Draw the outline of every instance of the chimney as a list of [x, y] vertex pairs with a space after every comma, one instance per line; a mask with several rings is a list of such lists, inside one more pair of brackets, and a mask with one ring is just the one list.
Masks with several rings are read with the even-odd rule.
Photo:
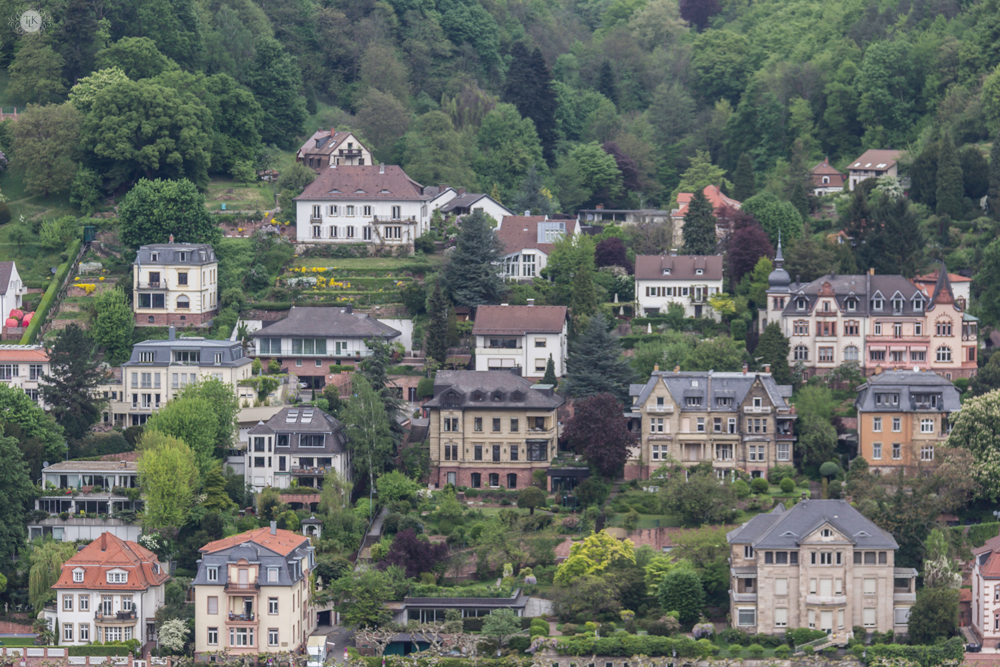
[[277, 522], [275, 521], [271, 521], [270, 524], [270, 534], [272, 535], [276, 535], [277, 527]]
[[604, 204], [602, 203], [600, 203], [595, 205], [596, 210], [603, 210], [604, 208]]
[[766, 363], [764, 364], [763, 365], [764, 373], [766, 374], [770, 374], [771, 364], [767, 363]]
[[172, 244], [174, 243], [174, 238], [173, 234], [170, 234], [169, 237], [169, 243]]
[[528, 298], [527, 301], [527, 306], [532, 307], [535, 305], [535, 299], [533, 298]]
[[743, 370], [743, 375], [747, 375], [748, 371], [748, 367], [747, 363], [744, 363], [743, 365], [742, 372]]
[[677, 374], [680, 372], [680, 368], [679, 365], [676, 365], [674, 369], [674, 373]]
[[124, 469], [127, 467], [127, 463], [125, 460], [121, 460], [123, 461], [120, 461], [120, 469]]
[[379, 172], [380, 174], [384, 174], [385, 172], [385, 167], [384, 163], [383, 163], [379, 165]]
[[877, 366], [876, 367], [874, 370], [875, 375], [877, 375], [881, 374], [882, 370], [881, 365]]
[[502, 308], [503, 307], [505, 307], [509, 306], [509, 303], [501, 303]]
[[465, 194], [466, 192], [466, 188], [458, 188], [457, 190], [457, 194], [460, 196]]
[[658, 372], [660, 370], [659, 365], [660, 364], [654, 364], [654, 372]]
[[168, 339], [171, 340], [175, 340], [176, 336], [176, 332], [175, 328], [172, 324], [168, 330]]
[[522, 375], [522, 370], [521, 366], [513, 366], [515, 367], [511, 367], [510, 372], [515, 375], [519, 377], [523, 376]]
[[670, 251], [670, 256], [675, 257], [677, 256], [677, 249], [675, 248], [671, 248]]
[[531, 215], [531, 211], [529, 210], [525, 210], [524, 212], [524, 216], [526, 217]]
[[873, 276], [874, 274], [875, 276], [875, 271], [874, 267], [873, 267], [869, 269], [869, 274]]

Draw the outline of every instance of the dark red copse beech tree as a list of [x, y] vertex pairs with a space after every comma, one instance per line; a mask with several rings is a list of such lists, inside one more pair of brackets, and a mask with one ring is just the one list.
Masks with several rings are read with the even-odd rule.
[[630, 447], [636, 444], [636, 436], [629, 432], [621, 403], [610, 393], [601, 393], [576, 401], [574, 407], [574, 416], [569, 422], [564, 432], [564, 438], [572, 449], [581, 454], [606, 478], [611, 478], [621, 470], [627, 460]]

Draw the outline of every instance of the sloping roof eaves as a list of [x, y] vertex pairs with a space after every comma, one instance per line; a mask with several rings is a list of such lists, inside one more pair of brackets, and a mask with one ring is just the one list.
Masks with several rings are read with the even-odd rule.
[[251, 334], [252, 338], [267, 337], [294, 337], [313, 336], [327, 338], [367, 338], [378, 337], [390, 339], [400, 336], [401, 332], [364, 313], [347, 313], [345, 308], [329, 307], [293, 307], [285, 319], [276, 321]]
[[561, 333], [567, 317], [567, 306], [488, 306], [484, 305], [477, 309], [472, 335], [506, 334], [513, 335], [525, 335], [531, 333]]

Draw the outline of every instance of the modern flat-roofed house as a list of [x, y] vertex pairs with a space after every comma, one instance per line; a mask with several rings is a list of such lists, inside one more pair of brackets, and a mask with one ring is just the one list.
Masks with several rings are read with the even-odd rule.
[[858, 421], [859, 454], [865, 458], [873, 470], [889, 472], [899, 468], [913, 468], [918, 465], [933, 465], [935, 461], [935, 449], [945, 443], [950, 432], [954, 413], [961, 411], [960, 392], [952, 382], [935, 373], [917, 370], [886, 370], [875, 374], [859, 387], [856, 402]]
[[916, 600], [915, 587], [917, 572], [914, 568], [896, 568], [894, 560], [898, 545], [891, 535], [877, 526], [844, 500], [803, 500], [787, 510], [781, 503], [768, 513], [758, 515], [729, 533], [731, 582], [730, 593], [731, 625], [752, 634], [784, 634], [788, 628], [811, 628], [826, 631], [843, 645], [854, 626], [863, 626], [867, 632], [889, 632], [906, 635], [910, 610]]
[[251, 334], [256, 343], [256, 356], [266, 365], [269, 359], [275, 359], [286, 369], [297, 376], [310, 388], [322, 388], [330, 365], [348, 361], [358, 361], [372, 354], [365, 341], [375, 338], [390, 342], [402, 333], [365, 313], [354, 313], [352, 306], [336, 307], [311, 307], [293, 306], [285, 319], [274, 322]]
[[903, 151], [892, 149], [869, 149], [848, 166], [848, 176], [849, 190], [853, 191], [857, 184], [870, 178], [880, 178], [886, 176], [898, 176], [898, 160]]
[[498, 306], [478, 306], [473, 332], [475, 339], [477, 371], [521, 369], [521, 374], [526, 377], [541, 378], [544, 374], [548, 359], [552, 357], [556, 376], [561, 378], [564, 374], [567, 355], [567, 308], [563, 306], [535, 306], [530, 298], [528, 306], [512, 306], [505, 304]]
[[496, 233], [504, 247], [503, 274], [505, 279], [529, 282], [539, 275], [547, 264], [547, 258], [553, 251], [555, 242], [563, 238], [570, 238], [577, 230], [577, 221], [572, 219], [550, 219], [546, 216], [524, 216], [514, 215], [504, 217]]
[[366, 244], [382, 246], [411, 246], [415, 240], [428, 231], [431, 208], [429, 204], [438, 194], [436, 187], [431, 191], [410, 178], [398, 165], [334, 166], [321, 170], [316, 179], [305, 188], [302, 194], [296, 197], [296, 240], [300, 243], [327, 244]]
[[439, 623], [445, 621], [445, 612], [450, 609], [455, 609], [461, 612], [462, 618], [480, 618], [488, 616], [497, 609], [510, 609], [518, 616], [524, 616], [529, 597], [519, 588], [513, 591], [510, 596], [486, 598], [480, 597], [434, 597], [430, 598], [406, 596], [401, 603], [390, 603], [394, 622], [403, 626], [412, 620], [421, 623]]
[[268, 487], [285, 488], [291, 487], [293, 478], [299, 488], [321, 489], [324, 476], [333, 469], [344, 479], [351, 481], [350, 454], [347, 449], [347, 435], [341, 422], [316, 407], [284, 407], [266, 423], [262, 422], [249, 429], [245, 465], [246, 483], [259, 492]]
[[559, 433], [558, 409], [566, 401], [549, 385], [537, 385], [511, 371], [438, 371], [435, 377], [434, 396], [423, 408], [429, 415], [430, 456], [432, 468], [430, 482], [439, 488], [449, 483], [460, 486], [520, 489], [531, 485], [535, 470], [547, 471], [556, 453]]
[[671, 254], [662, 256], [650, 255], [636, 255], [635, 268], [635, 297], [638, 304], [638, 315], [646, 317], [667, 313], [670, 304], [679, 304], [684, 308], [685, 316], [698, 318], [710, 316], [718, 320], [721, 316], [712, 310], [708, 303], [709, 296], [723, 291], [723, 259], [721, 255], [700, 256]]
[[200, 325], [212, 319], [218, 308], [218, 264], [212, 245], [205, 244], [174, 243], [171, 236], [171, 243], [140, 246], [133, 264], [133, 308], [138, 326], [177, 326]]
[[117, 642], [137, 639], [141, 646], [156, 639], [155, 612], [165, 604], [165, 585], [170, 576], [154, 554], [135, 542], [123, 540], [106, 531], [62, 564], [61, 576], [52, 588], [56, 593], [56, 617], [60, 645], [76, 646], [99, 642]]
[[314, 133], [300, 148], [296, 154], [296, 161], [319, 172], [324, 169], [332, 166], [345, 165], [373, 165], [372, 153], [349, 131], [339, 131], [332, 128], [328, 130], [320, 130]]
[[314, 550], [307, 536], [276, 528], [276, 521], [269, 526], [252, 530], [209, 543], [200, 549], [197, 574], [193, 582], [195, 605], [195, 658], [214, 652], [225, 651], [230, 654], [255, 656], [261, 654], [293, 653], [305, 647], [306, 640], [316, 627], [316, 615], [313, 606], [309, 576], [315, 565]]

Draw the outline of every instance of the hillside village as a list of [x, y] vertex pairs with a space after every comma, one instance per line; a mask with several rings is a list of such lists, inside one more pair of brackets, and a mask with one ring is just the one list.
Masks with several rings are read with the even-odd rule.
[[963, 3], [664, 0], [216, 2], [44, 2], [11, 9], [0, 43], [0, 667], [255, 665], [286, 667], [944, 667], [995, 660], [1000, 643], [1000, 257], [1000, 65], [993, 0]]

